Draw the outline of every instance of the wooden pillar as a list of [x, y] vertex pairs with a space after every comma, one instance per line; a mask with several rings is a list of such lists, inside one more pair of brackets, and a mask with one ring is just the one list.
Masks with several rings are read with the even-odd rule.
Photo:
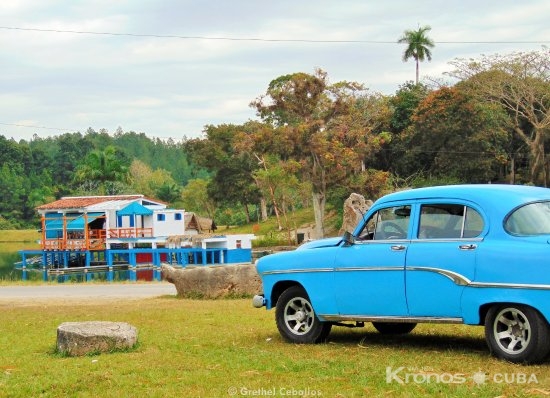
[[43, 250], [45, 249], [46, 241], [46, 222], [45, 217], [46, 216], [42, 215], [41, 220], [41, 228], [42, 226], [41, 233], [42, 237], [41, 244], [41, 249]]

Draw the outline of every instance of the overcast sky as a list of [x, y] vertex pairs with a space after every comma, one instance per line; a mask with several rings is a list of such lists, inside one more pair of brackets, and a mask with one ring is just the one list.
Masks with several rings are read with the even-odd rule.
[[8, 0], [0, 2], [0, 134], [9, 138], [30, 140], [34, 134], [43, 137], [70, 132], [105, 129], [112, 133], [120, 126], [125, 131], [142, 132], [151, 137], [179, 139], [200, 136], [205, 125], [228, 123], [240, 124], [257, 117], [248, 104], [265, 92], [270, 81], [282, 75], [298, 72], [313, 73], [316, 67], [326, 71], [331, 82], [346, 80], [364, 83], [371, 91], [393, 94], [401, 84], [414, 79], [414, 61], [402, 62], [404, 46], [396, 43], [404, 30], [431, 25], [429, 36], [436, 42], [432, 61], [421, 63], [421, 77], [440, 77], [452, 68], [447, 63], [456, 58], [541, 49], [543, 44], [550, 45], [550, 2], [546, 0], [445, 0], [388, 0], [384, 1], [364, 0], [292, 0], [263, 1], [235, 0]]

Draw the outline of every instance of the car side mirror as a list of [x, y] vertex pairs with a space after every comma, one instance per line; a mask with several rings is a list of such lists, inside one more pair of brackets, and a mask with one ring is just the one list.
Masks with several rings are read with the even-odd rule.
[[355, 242], [355, 238], [353, 234], [347, 231], [345, 231], [343, 237], [343, 241], [345, 246], [350, 246], [354, 244]]

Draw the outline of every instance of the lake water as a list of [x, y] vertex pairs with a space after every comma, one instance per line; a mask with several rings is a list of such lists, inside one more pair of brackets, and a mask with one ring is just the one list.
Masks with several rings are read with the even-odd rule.
[[[26, 242], [12, 242], [10, 243], [0, 243], [0, 281], [16, 281], [21, 280], [21, 271], [15, 270], [14, 263], [21, 261], [21, 257], [18, 252], [20, 250], [39, 249], [39, 245], [37, 244]], [[30, 279], [41, 279], [41, 275], [38, 273], [30, 273], [31, 275]]]
[[[23, 250], [35, 250], [40, 249], [40, 245], [36, 243], [22, 242], [9, 242], [11, 243], [0, 242], [0, 281], [22, 281], [22, 270], [16, 270], [14, 264], [21, 261], [22, 259], [18, 251]], [[75, 282], [86, 282], [85, 275], [80, 275], [60, 276], [56, 278], [58, 282], [64, 282], [68, 281]], [[126, 281], [130, 278], [127, 270], [114, 271], [113, 278], [114, 281]], [[43, 281], [43, 273], [40, 271], [29, 271], [27, 274], [27, 280], [34, 281]], [[107, 277], [106, 273], [96, 273], [90, 277], [98, 281], [106, 281]], [[51, 277], [50, 281], [55, 281], [56, 277]], [[141, 281], [139, 273], [137, 278]]]

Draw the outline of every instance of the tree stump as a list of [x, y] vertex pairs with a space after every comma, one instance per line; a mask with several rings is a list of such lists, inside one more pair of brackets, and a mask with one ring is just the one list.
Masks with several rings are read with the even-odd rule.
[[66, 322], [61, 324], [57, 330], [57, 351], [72, 356], [80, 356], [90, 354], [108, 352], [133, 348], [137, 342], [137, 329], [133, 326], [127, 323], [121, 322], [95, 321], [90, 321], [86, 322]]

